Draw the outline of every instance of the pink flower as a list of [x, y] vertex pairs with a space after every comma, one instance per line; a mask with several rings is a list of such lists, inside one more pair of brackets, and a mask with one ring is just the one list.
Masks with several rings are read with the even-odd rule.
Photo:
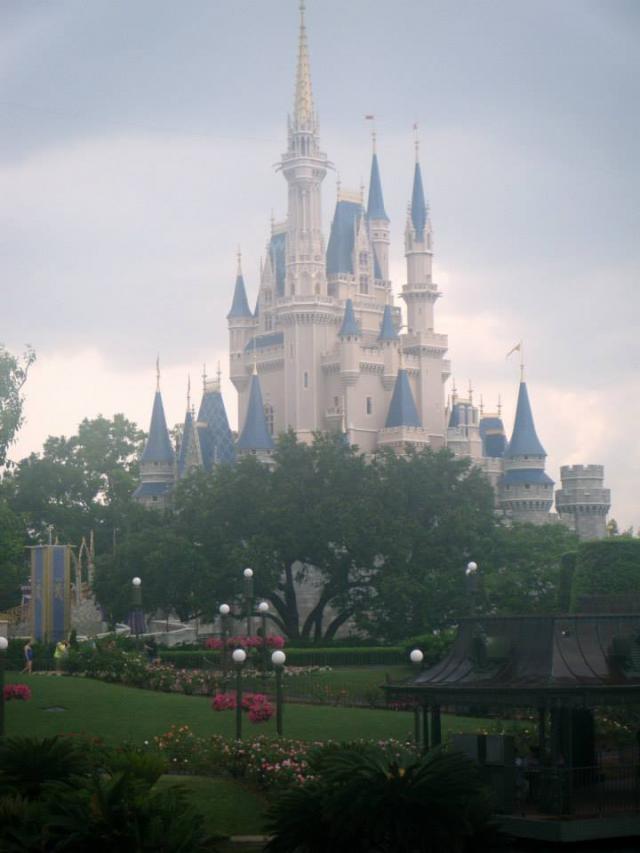
[[26, 701], [30, 700], [32, 698], [31, 689], [25, 684], [9, 684], [4, 687], [3, 695], [5, 701], [15, 700]]
[[214, 698], [212, 702], [212, 707], [214, 711], [219, 711], [232, 710], [236, 708], [236, 699], [233, 693], [219, 693]]

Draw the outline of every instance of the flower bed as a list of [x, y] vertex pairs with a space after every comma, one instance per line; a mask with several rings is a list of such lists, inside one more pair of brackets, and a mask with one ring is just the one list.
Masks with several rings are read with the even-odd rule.
[[[327, 741], [309, 742], [283, 738], [274, 739], [260, 735], [240, 742], [217, 735], [208, 739], [195, 736], [187, 725], [174, 725], [168, 732], [154, 739], [147, 748], [160, 751], [167, 759], [170, 767], [176, 772], [197, 773], [207, 775], [227, 775], [242, 779], [263, 790], [281, 790], [298, 786], [314, 779], [312, 767], [313, 755], [320, 749], [326, 750], [339, 745], [335, 742]], [[413, 743], [404, 743], [393, 739], [376, 741], [375, 745], [389, 758], [399, 760], [406, 756], [417, 754]], [[372, 742], [363, 740], [356, 742], [363, 745]]]
[[32, 697], [30, 688], [25, 684], [6, 684], [3, 689], [3, 695], [4, 701], [18, 700], [19, 701], [29, 701]]

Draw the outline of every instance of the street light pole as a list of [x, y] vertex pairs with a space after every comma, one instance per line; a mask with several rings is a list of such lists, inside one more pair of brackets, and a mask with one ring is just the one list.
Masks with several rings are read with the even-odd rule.
[[271, 660], [275, 671], [276, 691], [276, 728], [278, 736], [282, 736], [283, 730], [283, 695], [282, 682], [284, 666], [286, 659], [286, 654], [279, 650], [272, 653]]
[[4, 684], [6, 660], [6, 656], [8, 647], [8, 641], [6, 637], [0, 637], [0, 737], [4, 737], [5, 730], [4, 719], [5, 713]]
[[[421, 738], [420, 706], [416, 704], [414, 711], [414, 736], [416, 747], [420, 748]], [[421, 669], [424, 658], [423, 650], [417, 649], [413, 649], [410, 653], [409, 657], [411, 662], [417, 669]], [[425, 741], [423, 737], [423, 750], [428, 749], [428, 737]]]
[[140, 577], [134, 577], [132, 580], [132, 611], [134, 623], [134, 630], [136, 641], [136, 649], [139, 649], [140, 621], [140, 616], [142, 608], [141, 589], [142, 582]]
[[262, 658], [262, 672], [263, 678], [266, 678], [267, 674], [268, 661], [266, 627], [266, 620], [269, 607], [268, 603], [265, 601], [261, 601], [258, 605], [257, 609], [261, 619]]
[[469, 601], [469, 608], [472, 615], [475, 613], [477, 604], [478, 582], [478, 564], [471, 560], [467, 565], [465, 572], [466, 584], [466, 590]]
[[236, 735], [235, 733], [236, 740], [242, 740], [242, 669], [246, 659], [247, 655], [244, 649], [238, 648], [233, 651], [232, 657], [236, 670]]
[[221, 630], [223, 646], [222, 649], [222, 661], [223, 677], [226, 681], [228, 674], [228, 651], [227, 644], [229, 635], [230, 607], [228, 604], [224, 603], [220, 605], [219, 610], [221, 622]]
[[253, 632], [252, 618], [253, 600], [253, 570], [248, 567], [243, 570], [245, 593], [245, 600], [247, 624], [247, 636], [251, 637]]

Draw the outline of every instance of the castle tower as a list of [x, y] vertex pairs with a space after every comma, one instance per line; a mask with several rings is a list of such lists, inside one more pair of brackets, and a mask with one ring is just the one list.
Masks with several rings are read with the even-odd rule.
[[248, 377], [245, 369], [244, 360], [245, 348], [258, 322], [249, 306], [242, 268], [240, 251], [238, 253], [238, 261], [237, 272], [231, 309], [227, 315], [230, 344], [229, 348], [230, 362], [230, 379], [240, 394], [248, 385]]
[[464, 399], [458, 396], [457, 391], [453, 390], [447, 430], [447, 446], [456, 456], [469, 457], [476, 462], [480, 461], [483, 455], [482, 439], [480, 433], [480, 421], [478, 407], [474, 405], [470, 386], [468, 398]]
[[374, 251], [374, 277], [377, 282], [389, 283], [389, 265], [390, 221], [385, 209], [376, 146], [375, 132], [373, 138], [373, 148], [367, 208], [367, 217], [370, 228], [370, 236]]
[[286, 295], [326, 294], [325, 250], [322, 232], [321, 203], [321, 184], [326, 174], [328, 164], [327, 155], [320, 151], [318, 119], [314, 109], [307, 38], [304, 15], [306, 6], [301, 1], [297, 69], [293, 113], [289, 119], [287, 152], [283, 154], [280, 168], [288, 183], [286, 286]]
[[399, 365], [399, 336], [394, 323], [391, 305], [385, 305], [378, 341], [382, 349], [383, 361], [383, 374], [382, 379], [384, 387], [388, 389], [394, 387]]
[[434, 305], [440, 294], [432, 278], [432, 261], [433, 257], [431, 223], [424, 192], [417, 140], [412, 192], [405, 234], [405, 252], [407, 268], [407, 282], [403, 287], [401, 295], [406, 304], [408, 333], [403, 336], [404, 350], [408, 357], [406, 367], [414, 367], [417, 371], [417, 388], [416, 401], [423, 425], [430, 437], [431, 445], [436, 449], [445, 445], [446, 437], [444, 397], [444, 384], [449, 375], [449, 364], [444, 359], [448, 346], [447, 336], [434, 333]]
[[553, 480], [544, 472], [546, 453], [536, 432], [526, 384], [522, 379], [519, 389], [515, 419], [512, 436], [504, 455], [504, 473], [500, 485], [499, 506], [515, 521], [542, 524], [550, 521], [549, 514], [553, 501]]
[[503, 459], [507, 444], [506, 435], [499, 405], [498, 411], [494, 413], [481, 413], [479, 432], [482, 443], [482, 466], [497, 495], [503, 468]]
[[560, 468], [562, 488], [556, 492], [556, 508], [559, 515], [577, 534], [581, 540], [600, 539], [606, 536], [606, 518], [610, 505], [610, 491], [604, 487], [604, 467], [600, 465], [567, 465]]
[[160, 377], [159, 366], [157, 366], [157, 386], [154, 399], [148, 437], [140, 461], [140, 484], [133, 494], [133, 498], [148, 508], [166, 509], [169, 505], [171, 492], [175, 482], [175, 454], [168, 431], [160, 389]]
[[236, 445], [239, 456], [254, 454], [267, 463], [275, 445], [266, 419], [259, 377], [255, 365], [251, 380], [249, 398], [245, 419]]

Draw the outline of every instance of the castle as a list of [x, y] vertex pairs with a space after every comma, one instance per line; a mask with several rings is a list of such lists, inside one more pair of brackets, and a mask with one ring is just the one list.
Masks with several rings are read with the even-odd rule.
[[546, 453], [536, 433], [527, 385], [521, 375], [513, 430], [508, 441], [500, 412], [488, 413], [474, 405], [471, 392], [465, 400], [454, 390], [445, 404], [445, 384], [450, 375], [447, 335], [436, 331], [435, 308], [440, 292], [432, 274], [433, 241], [430, 211], [426, 201], [417, 140], [405, 233], [406, 282], [401, 288], [406, 324], [395, 298], [389, 275], [390, 231], [374, 134], [368, 194], [339, 189], [328, 242], [325, 246], [321, 215], [321, 187], [330, 164], [320, 145], [318, 118], [314, 108], [304, 7], [301, 3], [294, 105], [288, 123], [287, 148], [278, 166], [288, 187], [287, 219], [280, 224], [272, 221], [254, 310], [250, 309], [240, 258], [228, 320], [230, 377], [238, 393], [238, 437], [231, 433], [218, 380], [206, 380], [197, 417], [189, 401], [179, 446], [175, 451], [167, 429], [159, 384], [155, 396], [148, 440], [140, 461], [141, 481], [134, 497], [147, 506], [167, 507], [176, 481], [195, 469], [207, 470], [252, 452], [268, 463], [276, 434], [292, 428], [301, 441], [310, 441], [316, 431], [341, 431], [349, 442], [368, 454], [386, 446], [401, 454], [408, 447], [450, 448], [457, 456], [468, 456], [485, 471], [495, 490], [497, 508], [512, 520], [540, 524], [556, 519], [565, 522], [584, 538], [604, 537], [610, 499], [601, 465], [562, 467], [562, 489], [556, 493], [557, 515], [551, 514], [554, 482], [545, 472]]

